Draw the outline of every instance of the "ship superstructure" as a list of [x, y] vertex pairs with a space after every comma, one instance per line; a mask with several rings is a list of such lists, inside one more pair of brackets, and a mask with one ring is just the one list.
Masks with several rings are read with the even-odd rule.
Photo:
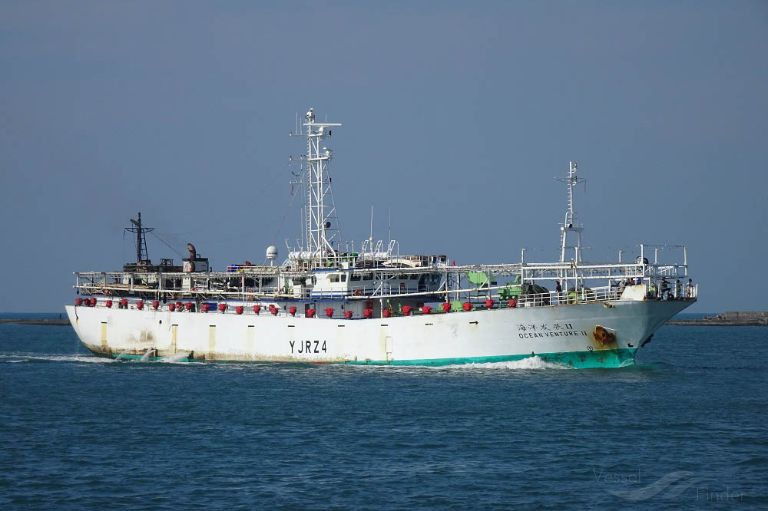
[[[266, 361], [406, 365], [438, 365], [515, 360], [531, 356], [576, 367], [613, 367], [632, 364], [637, 351], [666, 320], [695, 301], [698, 289], [689, 278], [686, 247], [640, 245], [635, 260], [595, 264], [583, 261], [581, 246], [582, 225], [577, 222], [573, 189], [581, 180], [572, 161], [566, 178], [568, 201], [561, 232], [559, 262], [543, 263], [522, 260], [512, 263], [465, 265], [450, 264], [446, 254], [402, 255], [397, 241], [364, 240], [359, 251], [340, 239], [328, 170], [333, 154], [326, 144], [339, 123], [318, 122], [313, 109], [308, 110], [299, 134], [306, 140], [301, 176], [305, 196], [302, 240], [279, 265], [277, 247], [268, 246], [264, 264], [237, 264], [215, 273], [190, 243], [182, 268], [169, 263], [153, 266], [148, 258], [140, 215], [131, 228], [137, 235], [137, 261], [118, 272], [76, 272], [77, 301], [66, 310], [82, 342], [96, 354], [120, 358]], [[673, 263], [660, 260], [675, 253]]]

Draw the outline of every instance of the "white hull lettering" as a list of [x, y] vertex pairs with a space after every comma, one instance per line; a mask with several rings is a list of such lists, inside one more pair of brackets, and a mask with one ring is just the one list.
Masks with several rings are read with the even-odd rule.
[[518, 333], [520, 339], [528, 339], [537, 338], [554, 337], [577, 336], [587, 336], [587, 331], [576, 331], [568, 330], [570, 331], [546, 332], [520, 333]]

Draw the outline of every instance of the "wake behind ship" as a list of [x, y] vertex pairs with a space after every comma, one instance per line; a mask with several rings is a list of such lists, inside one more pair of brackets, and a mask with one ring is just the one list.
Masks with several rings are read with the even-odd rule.
[[[402, 255], [397, 241], [364, 240], [359, 247], [340, 241], [328, 167], [333, 153], [325, 145], [339, 123], [318, 122], [313, 109], [308, 110], [300, 133], [307, 143], [300, 174], [304, 193], [302, 245], [292, 248], [283, 264], [276, 264], [278, 249], [267, 247], [265, 264], [233, 264], [223, 272], [214, 272], [192, 244], [181, 266], [166, 258], [155, 266], [148, 257], [144, 226], [140, 214], [128, 230], [136, 235], [136, 262], [127, 264], [119, 272], [76, 272], [77, 299], [65, 309], [82, 343], [94, 354], [122, 359], [297, 362], [391, 365], [443, 365], [513, 361], [533, 357], [573, 367], [620, 367], [633, 364], [637, 352], [664, 322], [696, 301], [698, 288], [689, 277], [685, 246], [640, 244], [636, 258], [628, 262], [586, 263], [582, 260], [581, 237], [583, 229], [575, 214], [574, 189], [580, 178], [574, 161], [564, 179], [568, 194], [566, 210], [560, 229], [560, 260], [553, 263], [521, 262], [455, 266], [445, 254]], [[662, 262], [660, 256], [678, 256], [673, 262]]]

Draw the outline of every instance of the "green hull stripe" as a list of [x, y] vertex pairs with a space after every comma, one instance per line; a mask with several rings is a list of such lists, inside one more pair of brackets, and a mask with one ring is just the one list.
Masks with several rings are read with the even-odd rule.
[[[133, 354], [121, 353], [113, 356], [114, 360], [135, 361], [141, 361], [145, 355]], [[156, 357], [152, 356], [154, 357], [150, 357], [145, 361], [150, 362], [167, 362], [170, 360], [166, 357]], [[182, 358], [180, 359], [173, 359], [172, 362], [189, 362], [193, 360], [187, 358]]]
[[[590, 351], [510, 355], [429, 359], [399, 360], [386, 361], [378, 360], [328, 362], [323, 363], [339, 363], [351, 365], [410, 366], [443, 366], [469, 364], [479, 364], [518, 361], [535, 356], [545, 362], [575, 368], [616, 368], [629, 366], [634, 364], [636, 349], [615, 349], [611, 350], [600, 350]], [[143, 355], [122, 353], [115, 356], [116, 360], [142, 360]], [[168, 360], [163, 357], [151, 357], [146, 361], [161, 362]], [[295, 360], [291, 363], [312, 363], [312, 360]], [[173, 362], [190, 362], [187, 357]], [[227, 362], [221, 359], [214, 362]]]
[[438, 366], [492, 363], [517, 361], [536, 356], [545, 362], [576, 368], [615, 368], [633, 365], [636, 349], [616, 349], [612, 350], [605, 350], [536, 354], [505, 355], [497, 356], [451, 358], [404, 360], [380, 361], [349, 361], [344, 363], [354, 365], [380, 365], [403, 366]]

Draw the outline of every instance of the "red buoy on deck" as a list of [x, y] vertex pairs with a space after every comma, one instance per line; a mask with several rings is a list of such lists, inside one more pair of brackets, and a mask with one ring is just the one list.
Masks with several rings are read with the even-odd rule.
[[127, 298], [123, 298], [120, 300], [120, 304], [121, 308], [128, 308], [128, 300]]
[[155, 311], [156, 310], [158, 309], [160, 304], [159, 300], [153, 300], [152, 303], [152, 307]]
[[253, 307], [253, 311], [256, 315], [260, 315], [259, 314], [261, 310], [261, 305], [254, 305]]
[[275, 316], [278, 314], [279, 310], [275, 305], [271, 304], [270, 304], [269, 308], [269, 312], [274, 316]]
[[385, 318], [390, 318], [391, 316], [391, 310], [388, 308], [386, 308], [382, 310], [382, 316]]
[[472, 311], [473, 307], [473, 304], [469, 302], [464, 302], [462, 306], [464, 311]]
[[305, 314], [307, 318], [312, 318], [315, 316], [316, 312], [316, 310], [312, 308], [306, 310]]
[[192, 311], [194, 307], [194, 304], [191, 302], [186, 302], [185, 305], [185, 309], [188, 311]]
[[218, 304], [218, 310], [222, 313], [224, 313], [227, 309], [227, 304], [225, 303], [222, 303]]
[[136, 309], [139, 310], [143, 310], [144, 305], [144, 301], [142, 300], [138, 300], [136, 303]]
[[184, 309], [184, 305], [182, 302], [178, 301], [176, 303], [176, 309], [180, 312], [182, 312]]
[[421, 308], [423, 314], [431, 314], [432, 308], [431, 306], [425, 305]]
[[245, 308], [241, 305], [235, 307], [236, 314], [241, 315], [243, 314], [244, 309]]
[[412, 310], [412, 306], [408, 305], [403, 305], [401, 309], [404, 316], [410, 316]]
[[509, 299], [507, 303], [509, 308], [516, 308], [517, 306], [517, 300], [514, 298], [510, 299]]
[[174, 312], [176, 308], [176, 304], [172, 302], [167, 305], [168, 309], [170, 312]]
[[201, 311], [204, 313], [208, 313], [210, 309], [210, 305], [207, 303], [203, 303], [201, 306]]
[[107, 308], [111, 308], [113, 305], [113, 301], [110, 299], [105, 301], [105, 305]]
[[297, 311], [297, 307], [295, 306], [290, 306], [288, 310], [290, 315], [294, 317]]
[[448, 302], [443, 302], [441, 305], [442, 310], [445, 314], [446, 313], [450, 312], [451, 308], [451, 304]]
[[485, 307], [488, 309], [492, 309], [494, 305], [495, 301], [489, 298], [485, 300]]
[[353, 311], [347, 310], [345, 312], [344, 310], [344, 315], [345, 319], [351, 319], [353, 315]]
[[366, 319], [370, 319], [373, 315], [373, 309], [371, 308], [365, 308], [363, 311], [363, 317]]
[[75, 307], [76, 306], [80, 306], [83, 304], [83, 300], [81, 297], [77, 297], [74, 302]]
[[90, 300], [89, 306], [91, 307], [95, 307], [97, 303], [97, 299], [95, 297], [91, 297]]
[[333, 316], [334, 312], [334, 308], [328, 307], [329, 308], [325, 308], [325, 313], [328, 318], [330, 318]]

